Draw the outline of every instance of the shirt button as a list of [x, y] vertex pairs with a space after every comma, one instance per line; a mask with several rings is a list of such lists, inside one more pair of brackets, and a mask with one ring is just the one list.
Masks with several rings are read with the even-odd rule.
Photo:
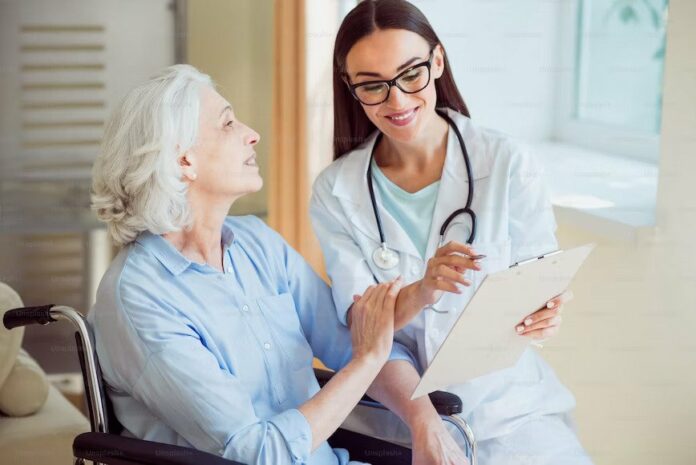
[[243, 311], [246, 312], [250, 309], [249, 308], [248, 305], [244, 305], [242, 308]]
[[227, 272], [230, 273], [232, 273], [233, 270], [231, 266], [228, 266], [227, 268]]
[[270, 350], [271, 348], [271, 344], [267, 342], [265, 344], [264, 342], [264, 346], [263, 344], [265, 350]]
[[413, 265], [410, 270], [412, 275], [416, 275], [419, 271], [419, 267], [417, 265]]

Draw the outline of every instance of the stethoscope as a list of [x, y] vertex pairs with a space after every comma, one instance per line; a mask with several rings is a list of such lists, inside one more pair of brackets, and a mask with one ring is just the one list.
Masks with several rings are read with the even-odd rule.
[[[474, 212], [471, 208], [474, 190], [472, 170], [467, 149], [460, 131], [450, 117], [442, 110], [437, 109], [436, 111], [449, 125], [454, 131], [457, 137], [463, 156], [466, 168], [468, 184], [468, 193], [465, 207], [452, 212], [443, 223], [439, 231], [439, 237], [438, 248], [444, 244], [444, 240], [447, 230], [455, 218], [461, 214], [465, 214], [469, 216], [471, 220], [471, 230], [467, 240], [468, 244], [472, 244], [476, 236], [476, 216]], [[400, 262], [399, 254], [394, 250], [388, 247], [384, 233], [375, 194], [374, 193], [372, 173], [372, 162], [374, 155], [374, 150], [381, 138], [381, 132], [377, 137], [370, 155], [367, 172], [367, 181], [369, 193], [376, 222], [379, 234], [380, 244], [373, 252], [372, 257], [374, 264], [381, 269], [386, 270], [395, 268]], [[430, 306], [433, 310], [437, 311], [434, 307]]]

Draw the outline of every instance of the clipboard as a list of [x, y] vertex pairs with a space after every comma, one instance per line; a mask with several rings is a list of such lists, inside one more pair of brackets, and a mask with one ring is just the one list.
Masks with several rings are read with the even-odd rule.
[[530, 343], [529, 339], [522, 337], [513, 330], [524, 317], [543, 307], [548, 301], [566, 290], [595, 245], [587, 244], [572, 249], [556, 252], [537, 258], [518, 263], [508, 268], [486, 276], [453, 326], [421, 378], [411, 397], [413, 399], [452, 385], [461, 384], [483, 375], [514, 366]]

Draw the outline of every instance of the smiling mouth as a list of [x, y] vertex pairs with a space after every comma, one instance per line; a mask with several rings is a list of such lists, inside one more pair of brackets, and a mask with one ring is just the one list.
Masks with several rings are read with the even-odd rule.
[[244, 165], [256, 167], [258, 166], [256, 159], [256, 155], [255, 152], [252, 156], [247, 159], [244, 163]]
[[409, 126], [415, 119], [416, 115], [421, 107], [416, 107], [409, 110], [394, 113], [383, 116], [393, 125], [399, 127]]
[[396, 121], [403, 121], [407, 119], [413, 114], [414, 114], [417, 109], [418, 108], [414, 108], [400, 113], [395, 113], [391, 115], [386, 115], [385, 117], [391, 120]]

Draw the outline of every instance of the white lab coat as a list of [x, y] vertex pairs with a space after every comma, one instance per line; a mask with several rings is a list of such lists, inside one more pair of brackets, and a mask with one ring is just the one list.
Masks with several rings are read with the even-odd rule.
[[[487, 273], [502, 269], [518, 261], [556, 250], [558, 246], [554, 233], [556, 226], [550, 202], [542, 181], [542, 169], [528, 151], [501, 134], [475, 126], [470, 119], [456, 112], [447, 110], [463, 136], [470, 157], [475, 185], [472, 206], [477, 218], [477, 234], [473, 244], [476, 252], [488, 255], [481, 261], [482, 271], [468, 271], [468, 278], [474, 283], [460, 295], [446, 293], [438, 307], [452, 309], [446, 315], [424, 309], [410, 324], [395, 335], [395, 339], [409, 347], [417, 357], [422, 369], [428, 365], [457, 317]], [[439, 229], [448, 215], [465, 205], [468, 183], [461, 150], [454, 131], [449, 130], [447, 152], [424, 260], [397, 221], [382, 207], [380, 213], [387, 245], [399, 253], [400, 261], [396, 268], [386, 271], [377, 267], [372, 260], [373, 251], [379, 246], [379, 236], [366, 182], [366, 172], [376, 133], [360, 146], [333, 163], [320, 174], [314, 185], [310, 211], [314, 228], [322, 248], [336, 306], [343, 321], [354, 294], [360, 294], [377, 279], [381, 282], [403, 275], [405, 285], [422, 278], [428, 260], [438, 247]], [[565, 414], [575, 407], [574, 397], [558, 380], [553, 371], [533, 349], [528, 349], [515, 366], [447, 389], [462, 398], [465, 417], [480, 442], [509, 434], [524, 424], [546, 415]], [[469, 217], [462, 215], [455, 220], [445, 239], [466, 242], [470, 229]], [[407, 434], [403, 428], [379, 423], [374, 417], [362, 422], [373, 432], [388, 436]], [[466, 354], [462, 354], [462, 363], [466, 363]]]

